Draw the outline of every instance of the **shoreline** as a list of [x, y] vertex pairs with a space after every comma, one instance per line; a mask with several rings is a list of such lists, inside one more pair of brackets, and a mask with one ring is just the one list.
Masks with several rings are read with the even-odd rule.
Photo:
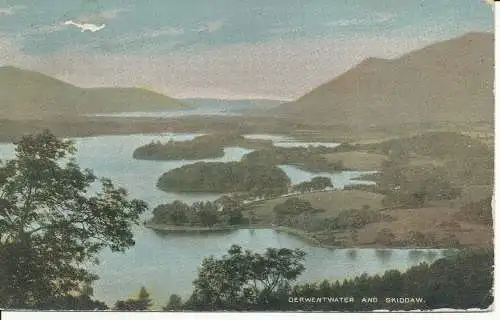
[[[58, 137], [67, 138], [91, 137], [107, 135], [151, 134], [164, 132], [181, 133], [222, 133], [255, 134], [259, 133], [294, 136], [297, 122], [293, 119], [281, 118], [279, 123], [276, 119], [253, 117], [231, 116], [192, 116], [169, 118], [153, 118], [141, 117], [133, 118], [83, 117], [79, 116], [73, 117], [61, 117], [34, 119], [12, 119], [0, 117], [0, 142], [5, 143], [14, 142], [22, 136], [48, 129]], [[312, 128], [317, 132], [328, 131], [329, 127]], [[343, 138], [339, 135], [338, 139]]]
[[306, 232], [294, 228], [282, 226], [264, 225], [240, 226], [232, 226], [204, 227], [175, 226], [169, 225], [161, 225], [149, 223], [144, 223], [144, 227], [156, 231], [164, 231], [174, 233], [214, 233], [228, 231], [267, 229], [271, 229], [277, 232], [283, 232], [287, 234], [298, 238], [307, 243], [316, 247], [331, 249], [367, 249], [390, 250], [394, 249], [419, 250], [441, 249], [448, 250], [446, 249], [461, 250], [472, 248], [482, 248], [478, 246], [443, 247], [398, 247], [394, 246], [394, 247], [370, 244], [361, 244], [357, 246], [350, 246], [350, 247], [325, 244], [311, 236]]

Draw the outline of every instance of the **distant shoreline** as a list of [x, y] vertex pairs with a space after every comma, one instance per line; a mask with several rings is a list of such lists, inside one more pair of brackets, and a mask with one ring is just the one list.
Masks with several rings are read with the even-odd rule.
[[174, 233], [214, 233], [228, 231], [264, 229], [271, 229], [277, 232], [283, 232], [298, 238], [307, 243], [314, 246], [329, 249], [380, 249], [378, 250], [391, 249], [425, 250], [432, 249], [456, 249], [460, 250], [473, 247], [474, 246], [462, 246], [455, 248], [415, 247], [394, 247], [378, 245], [374, 243], [366, 244], [361, 244], [357, 246], [338, 246], [325, 244], [314, 238], [306, 232], [291, 227], [267, 225], [231, 226], [203, 227], [178, 226], [168, 225], [162, 225], [150, 223], [144, 223], [144, 226], [149, 229], [159, 231], [164, 231]]
[[[190, 116], [175, 118], [166, 118], [162, 119], [143, 117], [131, 118], [85, 117], [55, 117], [51, 119], [14, 119], [0, 118], [0, 142], [14, 142], [24, 135], [31, 134], [45, 130], [49, 130], [57, 136], [67, 138], [91, 137], [109, 135], [151, 134], [168, 132], [177, 133], [208, 133], [265, 134], [294, 136], [295, 131], [293, 127], [297, 122], [289, 119], [275, 119], [255, 117], [227, 116], [217, 116]], [[321, 132], [327, 128], [310, 128], [317, 132]], [[313, 139], [317, 141], [326, 139]]]

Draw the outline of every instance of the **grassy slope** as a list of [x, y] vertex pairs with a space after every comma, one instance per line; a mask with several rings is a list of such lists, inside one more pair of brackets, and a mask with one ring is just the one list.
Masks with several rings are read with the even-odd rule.
[[369, 128], [406, 123], [437, 123], [441, 122], [470, 123], [477, 121], [491, 121], [493, 114], [493, 35], [486, 33], [470, 33], [458, 38], [436, 43], [393, 60], [371, 58], [366, 60], [333, 80], [313, 90], [296, 101], [282, 105], [275, 110], [285, 116], [296, 116], [321, 123], [334, 123], [347, 126], [354, 130], [365, 130]]
[[137, 110], [144, 111], [154, 111], [185, 106], [181, 102], [163, 95], [143, 89], [133, 88], [80, 88], [36, 72], [24, 70], [9, 66], [0, 68], [0, 118], [19, 119], [47, 118], [56, 115], [68, 117], [92, 113], [128, 112]]

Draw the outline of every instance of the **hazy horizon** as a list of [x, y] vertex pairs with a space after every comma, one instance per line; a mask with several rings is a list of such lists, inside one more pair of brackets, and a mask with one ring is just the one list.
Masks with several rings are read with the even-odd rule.
[[[434, 42], [452, 38], [470, 32], [493, 32], [494, 22], [491, 8], [480, 0], [402, 0], [371, 1], [367, 0], [339, 1], [313, 0], [308, 2], [283, 0], [242, 2], [226, 0], [189, 0], [184, 2], [152, 0], [145, 4], [129, 0], [43, 1], [12, 1], [0, 0], [0, 65], [10, 65], [43, 73], [81, 87], [111, 86], [140, 87], [160, 92], [179, 99], [209, 99], [240, 100], [251, 99], [294, 100], [317, 86], [333, 78], [368, 57], [393, 58]], [[81, 32], [78, 26], [63, 24], [70, 21], [101, 26], [101, 30]]]

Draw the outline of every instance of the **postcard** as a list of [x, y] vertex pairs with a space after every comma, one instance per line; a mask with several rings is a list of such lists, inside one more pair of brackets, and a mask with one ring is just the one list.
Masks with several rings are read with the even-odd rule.
[[311, 0], [307, 1], [161, 0], [78, 0], [54, 1], [0, 0], [0, 307], [4, 310], [86, 310], [187, 312], [237, 311], [242, 312], [339, 312], [468, 310], [491, 311], [493, 302], [494, 54], [494, 1], [466, 0]]

